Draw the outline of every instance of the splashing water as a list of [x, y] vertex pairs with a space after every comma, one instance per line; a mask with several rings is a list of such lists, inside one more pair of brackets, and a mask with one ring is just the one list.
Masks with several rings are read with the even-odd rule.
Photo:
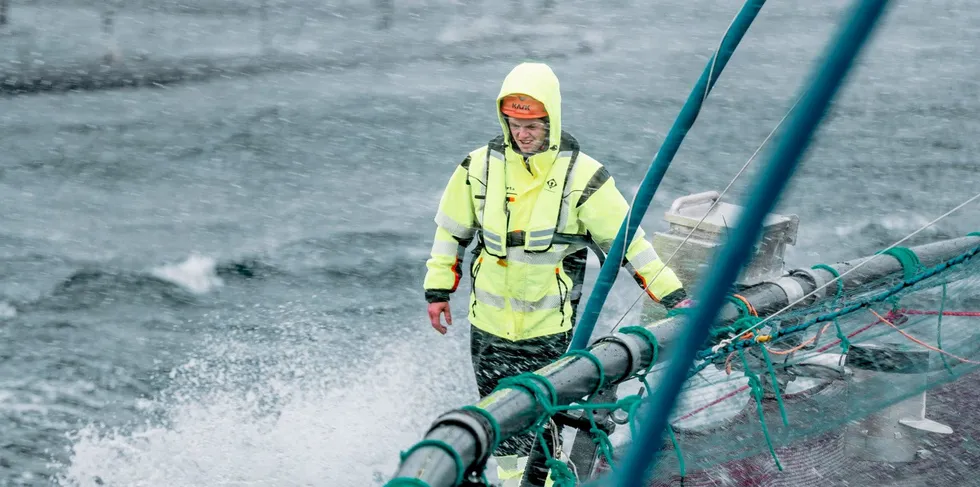
[[[304, 485], [359, 486], [383, 484], [397, 464], [399, 450], [419, 436], [438, 413], [472, 400], [463, 377], [435, 376], [431, 363], [417, 353], [417, 345], [403, 342], [385, 345], [376, 357], [351, 361], [348, 356], [317, 344], [287, 343], [263, 349], [254, 337], [247, 340], [215, 340], [201, 359], [192, 360], [171, 372], [172, 385], [161, 398], [141, 405], [149, 419], [137, 428], [108, 430], [98, 425], [87, 426], [73, 435], [69, 461], [58, 480], [64, 486], [123, 485], [128, 486], [217, 485]], [[429, 347], [432, 357], [446, 356]]]
[[195, 294], [204, 294], [223, 285], [222, 279], [216, 275], [216, 260], [210, 257], [192, 254], [181, 263], [156, 267], [151, 272], [155, 277], [175, 284]]

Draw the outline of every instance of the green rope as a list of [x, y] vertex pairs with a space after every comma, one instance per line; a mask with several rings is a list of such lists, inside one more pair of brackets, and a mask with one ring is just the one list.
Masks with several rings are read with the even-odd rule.
[[[761, 321], [758, 317], [753, 315], [748, 306], [744, 301], [731, 295], [727, 295], [726, 300], [738, 308], [738, 318], [730, 325], [712, 327], [711, 332], [712, 339], [724, 338], [726, 334], [736, 336], [740, 335], [746, 330], [751, 328], [756, 324]], [[690, 308], [681, 308], [672, 310], [668, 313], [667, 317], [690, 313]]]
[[[506, 388], [517, 388], [523, 392], [529, 394], [544, 411], [542, 415], [534, 423], [521, 433], [534, 432], [547, 459], [546, 464], [550, 469], [554, 487], [574, 487], [576, 478], [565, 463], [553, 458], [554, 456], [545, 439], [543, 433], [551, 417], [562, 410], [598, 408], [602, 406], [615, 406], [615, 404], [605, 405], [556, 406], [558, 395], [556, 389], [545, 377], [532, 373], [525, 373], [517, 376], [503, 379], [498, 382], [497, 389]], [[594, 430], [598, 430], [598, 426], [594, 420], [594, 416], [590, 416], [590, 421]], [[593, 356], [594, 360], [603, 374], [601, 363]], [[579, 355], [587, 357], [592, 354], [573, 354], [569, 355]], [[547, 391], [541, 389], [540, 384], [544, 384]]]
[[546, 465], [553, 461], [553, 456], [543, 434], [545, 427], [544, 425], [540, 425], [539, 427], [535, 428], [535, 433], [540, 445], [541, 445], [543, 453], [548, 460], [546, 461]]
[[769, 353], [766, 347], [759, 347], [765, 360], [766, 366], [771, 379], [771, 382], [774, 389], [774, 392], [784, 426], [789, 426], [787, 416], [777, 378]]
[[887, 250], [878, 252], [876, 254], [889, 255], [897, 259], [901, 266], [903, 271], [903, 279], [908, 280], [915, 276], [921, 270], [921, 263], [917, 255], [910, 249], [906, 247], [893, 247]]
[[750, 368], [743, 349], [738, 351], [741, 358], [744, 368], [743, 372], [748, 379], [752, 394], [756, 401], [757, 409], [762, 429], [769, 451], [775, 462], [778, 469], [782, 471], [783, 469], [776, 453], [767, 427], [765, 421], [762, 401], [763, 397], [763, 393], [760, 379]]
[[757, 316], [753, 315], [747, 304], [742, 300], [731, 295], [727, 295], [726, 300], [737, 307], [739, 311], [739, 317], [729, 325], [717, 326], [711, 328], [711, 337], [715, 340], [729, 336], [737, 337], [743, 334], [747, 330], [752, 328], [761, 321]]
[[[833, 275], [837, 286], [837, 290], [831, 306], [835, 306], [844, 294], [844, 286], [843, 282], [840, 278], [840, 273], [834, 268], [825, 264], [818, 264], [811, 267], [813, 269], [819, 269], [827, 271]], [[843, 332], [837, 316], [832, 319], [836, 330], [836, 336], [840, 342], [841, 346], [841, 353], [846, 354], [851, 346], [851, 342]]]
[[[637, 412], [642, 403], [642, 397], [638, 395], [631, 395], [622, 399], [618, 402], [623, 409], [628, 411], [629, 420], [628, 425], [630, 429], [631, 436], [636, 436], [636, 422]], [[678, 458], [679, 470], [681, 477], [686, 475], [685, 461], [681, 447], [677, 440], [672, 427], [667, 428], [669, 437], [674, 448], [675, 454]], [[644, 384], [646, 390], [650, 391], [652, 389], [644, 376], [639, 378]], [[607, 461], [611, 469], [613, 465], [611, 453], [607, 457]]]
[[[629, 405], [628, 413], [631, 436], [635, 436], [637, 434], [635, 421], [637, 412], [642, 403], [642, 397], [638, 395], [635, 395], [636, 399], [633, 403]], [[652, 389], [647, 388], [648, 391]]]
[[598, 384], [589, 396], [595, 395], [605, 387], [605, 372], [601, 361], [593, 354], [587, 350], [572, 350], [562, 355], [560, 358], [571, 356], [577, 356], [586, 358], [593, 362], [597, 369], [599, 378]]
[[885, 299], [881, 302], [891, 305], [890, 312], [897, 312], [901, 308], [900, 303], [900, 298], [897, 296], [892, 296]]
[[843, 333], [838, 317], [834, 317], [833, 320], [836, 330], [837, 337], [840, 341], [842, 354], [846, 354], [851, 346], [851, 343], [848, 337]]
[[[537, 405], [542, 406], [543, 414], [527, 428], [517, 433], [518, 434], [543, 431], [543, 426], [558, 410], [554, 407], [558, 397], [556, 389], [545, 377], [532, 373], [523, 373], [516, 376], [501, 379], [494, 391], [506, 388], [518, 390], [531, 396]], [[547, 391], [546, 397], [539, 384], [544, 384]]]
[[692, 308], [672, 308], [667, 312], [666, 317], [669, 318], [681, 315], [685, 315], [690, 314]]
[[[613, 448], [611, 440], [606, 432], [600, 429], [595, 421], [594, 410], [590, 408], [585, 411], [591, 424], [590, 433], [592, 433], [592, 440], [597, 446], [610, 465], [612, 464], [613, 454]], [[618, 403], [612, 407], [606, 409], [614, 409], [620, 407]]]
[[757, 316], [753, 316], [749, 315], [751, 316], [746, 316], [735, 321], [731, 326], [734, 330], [736, 335], [740, 335], [753, 328], [763, 320]]
[[685, 462], [681, 448], [679, 443], [676, 438], [673, 427], [668, 425], [667, 429], [668, 435], [670, 439], [674, 449], [678, 460], [678, 470], [679, 476], [683, 479], [686, 475], [686, 469]]
[[[557, 463], [564, 465], [563, 463], [553, 459], [553, 455], [543, 435], [545, 428], [551, 417], [561, 410], [568, 408], [556, 407], [558, 396], [556, 389], [545, 377], [532, 373], [523, 373], [517, 376], [505, 378], [499, 381], [495, 391], [500, 389], [507, 388], [518, 390], [531, 396], [532, 400], [543, 409], [542, 415], [538, 418], [527, 428], [516, 434], [534, 433], [538, 440], [544, 454], [548, 459], [546, 463], [554, 471], [559, 468], [553, 464]], [[560, 481], [566, 486], [574, 486], [574, 477], [571, 484], [567, 484], [567, 479], [560, 478], [555, 482]], [[543, 383], [547, 391], [540, 389]], [[562, 476], [562, 472], [558, 471], [555, 475]]]
[[491, 453], [496, 450], [500, 443], [500, 439], [501, 435], [499, 423], [493, 415], [484, 409], [471, 405], [467, 405], [460, 408], [460, 409], [477, 413], [487, 419], [491, 426], [491, 444], [488, 450]]
[[[613, 464], [613, 448], [608, 435], [599, 428], [593, 412], [596, 409], [614, 409], [628, 403], [628, 399], [606, 404], [585, 404], [562, 406], [557, 405], [557, 392], [552, 384], [544, 377], [531, 373], [525, 373], [517, 376], [501, 379], [496, 389], [511, 388], [517, 389], [529, 395], [544, 411], [541, 417], [519, 434], [530, 432], [535, 433], [547, 459], [546, 465], [550, 468], [554, 487], [574, 487], [576, 480], [574, 474], [565, 463], [555, 459], [543, 434], [549, 419], [560, 411], [576, 409], [585, 411], [591, 424], [592, 441], [598, 445], [610, 466]], [[604, 370], [599, 359], [587, 351], [568, 352], [564, 355], [586, 357], [594, 362], [599, 370], [600, 376], [604, 377]], [[600, 385], [595, 392], [601, 390], [604, 384], [600, 378]], [[540, 389], [543, 383], [547, 391]], [[654, 351], [656, 342], [653, 337]]]
[[[441, 449], [451, 456], [456, 464], [457, 474], [455, 485], [462, 483], [464, 479], [464, 472], [466, 467], [459, 453], [450, 445], [444, 441], [431, 439], [427, 439], [418, 442], [407, 450], [401, 453], [401, 460], [404, 461], [411, 453], [420, 448], [427, 447], [435, 447]], [[402, 484], [406, 486], [411, 484]], [[426, 485], [423, 481], [422, 485]]]
[[[541, 416], [525, 429], [515, 434], [534, 433], [541, 445], [544, 455], [550, 459], [552, 455], [543, 434], [545, 428], [551, 417], [560, 410], [555, 407], [558, 397], [557, 392], [553, 385], [545, 377], [532, 373], [523, 373], [516, 376], [501, 379], [494, 391], [507, 388], [514, 389], [529, 395], [535, 403], [543, 409]], [[547, 391], [540, 389], [543, 383]]]
[[620, 329], [620, 332], [626, 334], [633, 334], [639, 336], [647, 341], [653, 352], [653, 355], [650, 363], [646, 369], [635, 374], [637, 378], [647, 375], [657, 362], [659, 355], [659, 344], [655, 334], [646, 328], [639, 326], [629, 326]]
[[416, 478], [402, 477], [396, 477], [387, 482], [384, 487], [431, 487], [428, 483]]
[[575, 487], [576, 483], [576, 479], [574, 474], [566, 463], [549, 457], [545, 465], [551, 469], [552, 487]]
[[[647, 376], [656, 364], [659, 357], [659, 343], [654, 333], [644, 327], [637, 326], [623, 327], [620, 331], [625, 334], [633, 334], [639, 336], [647, 341], [653, 352], [650, 363], [645, 369], [634, 374], [634, 377], [639, 380], [647, 391], [652, 391], [653, 389], [647, 378]], [[636, 425], [636, 414], [642, 403], [642, 397], [639, 395], [631, 395], [619, 401], [624, 409], [628, 408], [628, 423], [632, 437], [637, 434]], [[680, 454], [680, 448], [673, 436], [672, 428], [668, 427], [676, 451]], [[683, 467], [683, 457], [679, 455], [679, 462]], [[611, 457], [608, 457], [609, 463], [612, 467]]]
[[738, 319], [729, 325], [716, 327], [711, 330], [712, 338], [719, 338], [728, 335], [738, 337], [742, 335], [747, 331], [754, 328], [754, 327], [763, 320], [756, 316], [749, 315]]
[[[628, 423], [631, 435], [635, 437], [637, 433], [636, 424], [637, 411], [642, 404], [642, 397], [639, 395], [632, 395], [624, 398], [619, 401], [623, 409], [628, 411], [629, 422]], [[668, 427], [667, 430], [678, 459], [680, 475], [683, 477], [686, 471], [684, 457], [679, 443], [677, 440], [672, 427]], [[653, 390], [646, 377], [646, 374], [636, 375], [648, 392]], [[611, 458], [607, 458], [611, 467], [612, 465]]]
[[739, 316], [742, 317], [751, 316], [751, 312], [749, 311], [748, 307], [745, 302], [731, 295], [726, 296], [727, 301], [735, 305], [740, 310]]
[[811, 267], [811, 269], [815, 269], [824, 270], [832, 274], [837, 284], [837, 291], [835, 297], [835, 301], [839, 298], [843, 296], [844, 290], [844, 286], [843, 282], [840, 278], [840, 273], [834, 268], [828, 265], [824, 264], [818, 264]]
[[[653, 351], [653, 356], [650, 363], [646, 369], [633, 374], [643, 385], [648, 392], [653, 389], [646, 377], [659, 358], [659, 343], [654, 333], [644, 327], [636, 326], [623, 327], [620, 332], [626, 334], [635, 334], [646, 340]], [[642, 404], [642, 397], [638, 395], [633, 395], [622, 398], [618, 403], [620, 408], [627, 410], [629, 419], [628, 425], [632, 436], [636, 435], [636, 424], [635, 420], [637, 411]], [[671, 427], [666, 428], [678, 459], [679, 469], [681, 477], [686, 475], [685, 463], [681, 447]], [[607, 461], [611, 469], [613, 465], [611, 450], [608, 454], [604, 451]], [[746, 306], [745, 313], [749, 312]]]

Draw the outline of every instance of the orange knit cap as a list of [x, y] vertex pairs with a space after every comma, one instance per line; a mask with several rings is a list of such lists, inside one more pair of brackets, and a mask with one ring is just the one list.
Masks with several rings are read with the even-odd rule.
[[503, 114], [510, 117], [522, 119], [534, 119], [547, 117], [548, 115], [543, 103], [527, 95], [521, 94], [512, 94], [504, 97], [501, 101], [501, 105], [500, 109]]

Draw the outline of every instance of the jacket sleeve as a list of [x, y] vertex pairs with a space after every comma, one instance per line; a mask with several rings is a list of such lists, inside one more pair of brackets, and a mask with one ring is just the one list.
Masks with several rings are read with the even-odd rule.
[[[594, 240], [605, 252], [609, 251], [629, 208], [628, 203], [616, 187], [613, 179], [605, 168], [600, 166], [586, 186], [578, 202], [579, 217]], [[669, 308], [683, 300], [687, 296], [677, 275], [663, 263], [651, 244], [645, 238], [645, 231], [638, 227], [634, 237], [628, 248], [623, 262], [636, 281], [647, 293], [651, 298]]]
[[470, 158], [468, 157], [456, 168], [443, 193], [435, 219], [437, 225], [429, 258], [426, 263], [427, 268], [423, 285], [428, 303], [449, 301], [449, 295], [456, 291], [462, 275], [463, 256], [466, 248], [471, 242], [476, 232], [476, 220], [473, 208], [470, 186], [468, 182], [468, 165]]

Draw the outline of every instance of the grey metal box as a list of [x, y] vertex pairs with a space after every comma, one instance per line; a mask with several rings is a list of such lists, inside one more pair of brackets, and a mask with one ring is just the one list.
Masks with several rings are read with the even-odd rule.
[[[669, 265], [683, 282], [686, 289], [692, 289], [697, 281], [703, 278], [713, 255], [722, 244], [737, 222], [741, 206], [720, 202], [711, 207], [720, 197], [715, 190], [686, 196], [676, 199], [664, 217], [669, 224], [668, 232], [655, 232], [651, 243], [664, 262], [681, 246]], [[789, 216], [770, 214], [764, 222], [763, 236], [756, 245], [752, 259], [737, 281], [739, 286], [750, 286], [781, 275], [783, 271], [785, 246], [795, 244], [800, 220], [795, 214]]]

